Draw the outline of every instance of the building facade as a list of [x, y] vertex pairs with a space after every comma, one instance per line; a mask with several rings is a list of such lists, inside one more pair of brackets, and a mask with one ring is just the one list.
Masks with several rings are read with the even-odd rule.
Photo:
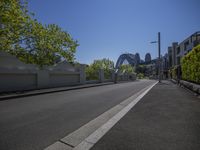
[[177, 52], [178, 42], [173, 42], [172, 45], [172, 66], [176, 66], [177, 64], [176, 56]]
[[182, 57], [192, 50], [193, 48], [199, 44], [200, 44], [200, 31], [196, 32], [190, 36], [180, 43], [179, 44], [176, 50], [176, 59], [177, 65], [180, 65], [180, 61]]
[[194, 33], [178, 44], [177, 42], [173, 42], [172, 45], [173, 46], [168, 47], [168, 62], [169, 60], [168, 64], [169, 68], [179, 65], [180, 65], [181, 61], [181, 58], [189, 52], [196, 46], [199, 44], [200, 44], [200, 31]]
[[168, 65], [170, 69], [172, 66], [172, 47], [170, 45], [168, 48], [168, 62], [169, 60]]

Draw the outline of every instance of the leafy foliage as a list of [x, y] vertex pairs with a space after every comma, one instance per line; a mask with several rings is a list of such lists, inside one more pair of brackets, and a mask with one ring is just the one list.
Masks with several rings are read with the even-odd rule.
[[147, 66], [145, 65], [138, 65], [136, 68], [136, 73], [139, 74], [140, 73], [145, 74], [147, 71]]
[[0, 12], [0, 20], [1, 24], [0, 29], [0, 46], [1, 50], [9, 53], [16, 56], [21, 60], [26, 63], [30, 63], [38, 65], [41, 69], [45, 65], [52, 65], [62, 58], [66, 59], [69, 63], [74, 61], [74, 54], [76, 51], [76, 47], [78, 46], [78, 42], [73, 40], [69, 33], [65, 32], [58, 26], [54, 24], [47, 25], [43, 25], [33, 18], [31, 13], [28, 12], [27, 7], [27, 2], [20, 0], [1, 0], [0, 7], [1, 11]]
[[29, 17], [27, 14], [27, 10], [25, 6], [23, 7], [19, 0], [1, 0], [0, 7], [0, 20], [1, 24], [0, 25], [0, 45], [2, 50], [8, 50], [6, 51], [11, 52], [14, 50], [12, 49], [18, 48], [19, 50], [19, 43], [25, 32], [25, 27], [28, 21]]
[[103, 69], [104, 71], [104, 77], [107, 79], [111, 77], [111, 73], [114, 68], [114, 62], [108, 59], [104, 58], [105, 59], [98, 60], [94, 60], [94, 62], [87, 67], [86, 70], [86, 79], [89, 80], [98, 80], [99, 74], [98, 74], [100, 69]]
[[133, 67], [129, 64], [124, 64], [122, 65], [121, 65], [119, 69], [121, 71], [119, 72], [126, 73], [134, 73], [135, 70], [134, 67]]
[[172, 77], [173, 79], [177, 79], [177, 67], [176, 66], [172, 68]]
[[137, 77], [140, 79], [143, 79], [144, 78], [144, 74], [143, 73], [139, 73], [138, 75], [137, 73]]
[[181, 59], [182, 74], [182, 78], [185, 80], [191, 81], [193, 82], [200, 83], [200, 45], [197, 46], [185, 56]]

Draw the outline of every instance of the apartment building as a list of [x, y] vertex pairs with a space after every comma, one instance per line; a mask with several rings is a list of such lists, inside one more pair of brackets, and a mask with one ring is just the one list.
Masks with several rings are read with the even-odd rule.
[[177, 58], [176, 60], [177, 56], [177, 52], [178, 42], [173, 42], [172, 45], [172, 64], [173, 66], [177, 65]]
[[170, 69], [172, 66], [172, 47], [170, 45], [168, 48], [168, 62], [169, 60], [168, 64], [170, 65], [168, 65]]
[[193, 49], [193, 47], [198, 46], [196, 45], [200, 44], [200, 31], [199, 31], [197, 32], [196, 32], [190, 36], [180, 43], [179, 44], [176, 50], [176, 59], [177, 65], [180, 65], [180, 61], [183, 56], [187, 54], [187, 53]]
[[172, 45], [173, 46], [168, 47], [168, 54], [169, 68], [173, 67], [177, 65], [180, 65], [181, 58], [189, 52], [196, 46], [199, 44], [200, 44], [200, 31], [194, 33], [178, 44], [177, 42], [173, 42]]

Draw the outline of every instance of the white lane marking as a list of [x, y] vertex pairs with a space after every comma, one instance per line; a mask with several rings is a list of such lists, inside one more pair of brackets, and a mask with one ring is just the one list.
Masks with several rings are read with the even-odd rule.
[[[133, 106], [158, 82], [146, 87], [133, 95], [120, 103], [89, 122], [73, 132], [68, 135], [57, 142], [56, 142], [44, 149], [47, 150], [67, 150], [75, 148], [88, 149], [88, 147], [92, 147], [105, 133], [109, 131], [109, 129], [117, 123]], [[65, 142], [66, 146], [63, 146]], [[93, 136], [90, 138], [88, 137]], [[127, 112], [123, 112], [126, 111], [128, 111]]]
[[73, 150], [73, 148], [65, 144], [60, 142], [61, 141], [58, 141], [53, 144], [44, 149], [45, 150]]
[[89, 136], [73, 149], [74, 150], [88, 150], [92, 147], [93, 147], [95, 143], [96, 143], [111, 129], [125, 114], [134, 106], [141, 100], [143, 96], [147, 94], [149, 90], [159, 82], [156, 82], [135, 99], [129, 104], [125, 107], [113, 117], [107, 122], [104, 124]]

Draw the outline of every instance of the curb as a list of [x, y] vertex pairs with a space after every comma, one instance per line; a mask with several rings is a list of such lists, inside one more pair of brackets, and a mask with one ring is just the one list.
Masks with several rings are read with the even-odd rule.
[[200, 85], [198, 84], [193, 83], [188, 81], [182, 80], [180, 80], [180, 85], [181, 85], [190, 90], [198, 95], [200, 95]]
[[16, 98], [25, 97], [33, 96], [38, 95], [53, 93], [65, 91], [68, 91], [80, 89], [88, 88], [101, 86], [115, 84], [112, 82], [109, 82], [105, 83], [99, 83], [91, 85], [81, 86], [68, 87], [64, 88], [64, 87], [61, 89], [50, 89], [47, 91], [43, 91], [48, 89], [42, 89], [42, 90], [37, 92], [31, 91], [29, 91], [30, 93], [17, 94], [0, 96], [0, 101], [12, 99]]
[[172, 83], [177, 84], [177, 81], [173, 79], [170, 79]]
[[190, 91], [195, 94], [197, 95], [195, 96], [199, 96], [200, 94], [200, 85], [198, 84], [192, 83], [184, 80], [180, 80], [179, 85], [178, 82], [176, 80], [172, 79], [171, 78], [171, 82], [178, 85], [183, 88]]

